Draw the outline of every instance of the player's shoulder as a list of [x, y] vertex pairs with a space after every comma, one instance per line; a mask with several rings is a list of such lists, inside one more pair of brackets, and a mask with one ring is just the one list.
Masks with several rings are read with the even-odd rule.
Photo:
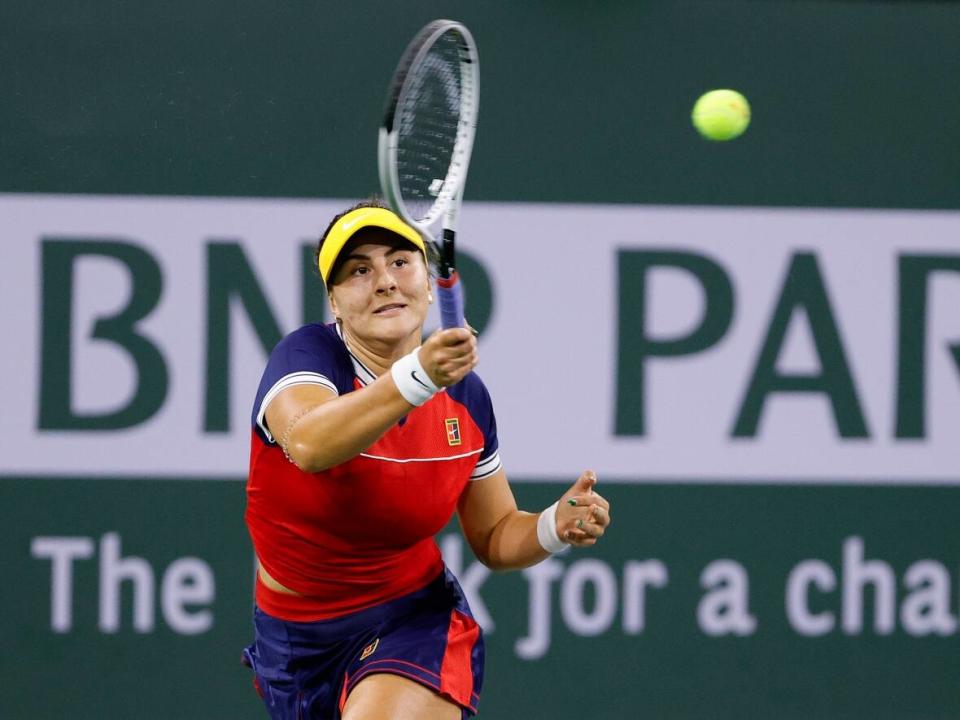
[[465, 409], [475, 424], [484, 434], [484, 452], [480, 459], [486, 469], [492, 467], [485, 464], [488, 459], [495, 456], [498, 445], [495, 414], [491, 398], [486, 386], [480, 377], [475, 372], [471, 372], [458, 383], [447, 390], [448, 402], [455, 402]]
[[454, 400], [470, 408], [477, 406], [487, 407], [491, 405], [490, 394], [485, 384], [481, 378], [475, 371], [471, 371], [459, 382], [447, 390], [449, 396]]
[[353, 390], [354, 373], [349, 354], [335, 326], [316, 323], [302, 326], [285, 336], [272, 350], [262, 375], [254, 406], [254, 422], [258, 423], [262, 418], [266, 406], [276, 393], [290, 385], [315, 383], [335, 390], [341, 395]]
[[348, 351], [335, 326], [316, 323], [303, 325], [285, 336], [271, 352], [264, 375], [264, 382], [273, 382], [291, 373], [304, 371], [319, 373], [339, 386], [343, 386], [342, 393], [352, 387], [352, 365]]
[[276, 347], [282, 351], [294, 348], [334, 348], [345, 347], [337, 332], [334, 324], [310, 323], [296, 329], [285, 336]]
[[336, 326], [332, 323], [328, 324], [324, 323], [307, 323], [306, 325], [302, 325], [292, 332], [287, 334], [280, 342], [280, 344], [320, 343], [324, 344], [335, 342], [339, 344], [344, 344], [337, 333]]

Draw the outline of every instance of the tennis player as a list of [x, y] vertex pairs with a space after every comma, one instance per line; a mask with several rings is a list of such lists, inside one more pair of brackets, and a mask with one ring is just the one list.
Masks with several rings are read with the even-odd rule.
[[255, 642], [244, 650], [244, 660], [254, 671], [254, 682], [272, 718], [455, 720], [475, 715], [482, 683], [484, 654], [482, 635], [456, 579], [445, 567], [434, 538], [457, 510], [466, 540], [480, 560], [493, 569], [524, 568], [568, 546], [593, 546], [610, 522], [609, 503], [592, 489], [597, 477], [587, 470], [555, 504], [538, 514], [519, 511], [500, 460], [495, 419], [488, 391], [473, 370], [478, 363], [477, 340], [468, 328], [441, 329], [422, 341], [423, 326], [432, 297], [426, 247], [419, 234], [389, 210], [368, 201], [334, 218], [318, 244], [318, 265], [336, 323], [305, 325], [282, 340], [270, 355], [253, 408], [246, 520], [259, 563], [255, 597]]

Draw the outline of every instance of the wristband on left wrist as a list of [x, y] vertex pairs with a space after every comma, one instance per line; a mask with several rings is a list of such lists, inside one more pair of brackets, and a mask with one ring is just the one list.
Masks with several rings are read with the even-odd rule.
[[558, 501], [540, 513], [537, 523], [537, 537], [540, 544], [543, 549], [552, 554], [559, 552], [567, 547], [567, 543], [558, 536], [556, 517], [559, 501]]

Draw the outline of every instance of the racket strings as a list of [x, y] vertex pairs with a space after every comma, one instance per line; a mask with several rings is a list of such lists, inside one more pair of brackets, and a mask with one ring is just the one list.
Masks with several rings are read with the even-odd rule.
[[403, 202], [413, 219], [420, 220], [427, 216], [444, 189], [444, 181], [449, 172], [459, 133], [463, 88], [460, 70], [461, 43], [457, 33], [447, 32], [435, 42], [423, 60], [407, 79], [408, 86], [397, 112], [398, 125], [397, 164], [399, 187]]

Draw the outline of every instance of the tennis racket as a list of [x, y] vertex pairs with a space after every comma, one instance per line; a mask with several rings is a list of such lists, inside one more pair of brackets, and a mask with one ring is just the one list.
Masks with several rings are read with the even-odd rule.
[[[394, 211], [419, 232], [428, 246], [436, 249], [438, 293], [442, 328], [464, 327], [463, 294], [456, 268], [454, 247], [457, 223], [475, 132], [479, 101], [479, 66], [477, 49], [471, 34], [464, 25], [450, 20], [435, 20], [424, 27], [408, 45], [394, 74], [387, 97], [383, 122], [379, 132], [378, 163], [381, 187], [385, 200]], [[435, 231], [438, 225], [442, 228], [442, 241], [437, 242]]]

